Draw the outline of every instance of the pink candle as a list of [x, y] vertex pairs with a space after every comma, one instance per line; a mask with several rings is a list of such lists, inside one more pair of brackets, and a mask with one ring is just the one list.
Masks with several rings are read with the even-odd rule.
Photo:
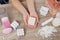
[[10, 22], [8, 18], [9, 17], [4, 17], [0, 20], [2, 21], [2, 25], [6, 28], [10, 27]]
[[7, 28], [3, 30], [2, 33], [6, 34], [6, 35], [11, 33], [13, 31], [12, 28]]

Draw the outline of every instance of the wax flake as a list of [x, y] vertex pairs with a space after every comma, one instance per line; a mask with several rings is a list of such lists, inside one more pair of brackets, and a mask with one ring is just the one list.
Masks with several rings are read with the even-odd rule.
[[38, 30], [38, 35], [39, 35], [43, 38], [48, 38], [52, 36], [55, 36], [54, 33], [57, 32], [56, 28], [52, 26], [44, 26], [46, 27], [42, 27], [42, 28]]

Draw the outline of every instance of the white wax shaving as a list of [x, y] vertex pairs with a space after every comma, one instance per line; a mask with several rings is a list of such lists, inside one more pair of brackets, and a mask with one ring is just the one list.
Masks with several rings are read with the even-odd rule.
[[36, 18], [32, 17], [29, 17], [28, 22], [29, 25], [34, 25], [36, 21]]
[[57, 27], [60, 26], [60, 18], [55, 18], [52, 22], [53, 26]]
[[17, 36], [24, 36], [24, 29], [17, 29]]
[[56, 27], [50, 26], [44, 26], [46, 27], [42, 27], [42, 28], [38, 30], [38, 35], [39, 35], [44, 38], [46, 38], [50, 37], [54, 35], [55, 37], [54, 32], [56, 32], [58, 31], [54, 28]]
[[53, 17], [51, 17], [51, 18], [47, 20], [41, 24], [43, 26], [47, 24], [53, 20]]
[[41, 6], [40, 13], [42, 16], [46, 16], [49, 10], [49, 8], [47, 7]]
[[11, 24], [11, 26], [15, 31], [16, 29], [19, 25], [19, 23], [15, 21], [14, 20]]

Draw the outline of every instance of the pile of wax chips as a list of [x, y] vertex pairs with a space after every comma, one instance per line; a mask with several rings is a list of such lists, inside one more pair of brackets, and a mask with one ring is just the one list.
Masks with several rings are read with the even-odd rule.
[[[54, 35], [54, 32], [57, 32], [56, 27], [59, 27], [60, 25], [60, 12], [57, 12], [55, 16], [56, 17], [52, 17], [48, 19], [47, 20], [42, 22], [41, 25], [42, 26], [39, 30], [38, 28], [38, 33], [37, 34], [44, 38], [48, 38]], [[41, 6], [40, 11], [39, 9], [40, 15], [41, 15], [45, 17], [46, 16], [48, 16], [46, 15], [50, 13], [48, 13], [50, 9], [49, 8], [45, 6]], [[49, 26], [48, 24], [50, 23], [53, 24]]]

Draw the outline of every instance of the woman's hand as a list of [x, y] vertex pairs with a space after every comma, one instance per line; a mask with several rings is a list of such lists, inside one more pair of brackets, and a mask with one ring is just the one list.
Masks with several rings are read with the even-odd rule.
[[36, 19], [35, 22], [35, 24], [33, 25], [28, 25], [32, 28], [36, 28], [38, 23], [38, 17], [37, 13], [31, 13], [30, 16]]
[[[25, 25], [29, 26], [30, 28], [36, 28], [38, 22], [38, 16], [37, 13], [35, 12], [35, 7], [34, 7], [34, 0], [26, 0], [27, 3], [27, 6], [28, 6], [28, 11], [30, 12], [28, 13], [27, 10], [24, 8], [24, 6], [21, 4], [21, 2], [19, 2], [19, 0], [12, 0], [12, 4], [19, 12], [22, 13]], [[35, 17], [36, 18], [36, 21], [34, 25], [30, 25], [28, 24], [28, 20], [30, 16]], [[30, 13], [30, 14], [29, 14]]]
[[[33, 14], [35, 15], [31, 14], [31, 15], [27, 14], [23, 16], [25, 25], [29, 27], [30, 28], [36, 28], [38, 23], [38, 18], [37, 14]], [[32, 17], [36, 19], [35, 22], [35, 24], [34, 25], [30, 25], [28, 22], [28, 21], [30, 17]]]
[[30, 27], [35, 28], [36, 28], [38, 21], [38, 16], [35, 10], [35, 8], [34, 1], [36, 0], [26, 0], [28, 8], [30, 15], [28, 15], [36, 18], [36, 20], [35, 25], [29, 25]]

